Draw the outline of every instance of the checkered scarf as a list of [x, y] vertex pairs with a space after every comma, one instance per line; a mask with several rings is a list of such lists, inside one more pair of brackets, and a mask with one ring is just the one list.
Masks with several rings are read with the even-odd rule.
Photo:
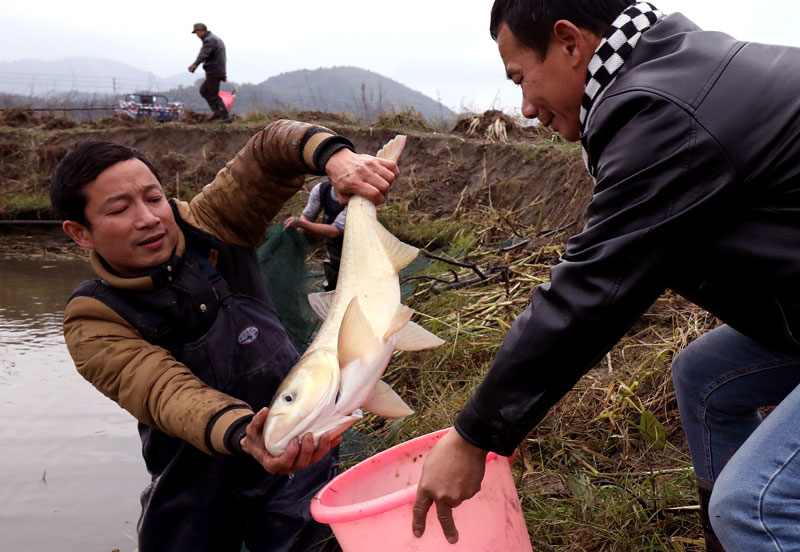
[[[632, 5], [625, 9], [613, 22], [604, 35], [588, 66], [585, 91], [580, 112], [580, 130], [582, 137], [595, 103], [603, 94], [606, 89], [615, 79], [618, 72], [630, 55], [642, 34], [663, 16], [662, 12], [649, 3], [641, 2]], [[590, 173], [594, 176], [594, 169], [589, 165], [585, 145], [582, 138], [584, 160]]]

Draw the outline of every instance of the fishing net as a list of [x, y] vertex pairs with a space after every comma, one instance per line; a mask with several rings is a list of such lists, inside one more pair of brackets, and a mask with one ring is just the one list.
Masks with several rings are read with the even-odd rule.
[[299, 352], [304, 352], [312, 340], [320, 323], [310, 307], [307, 297], [309, 293], [323, 291], [315, 285], [323, 279], [322, 271], [309, 271], [307, 260], [311, 249], [306, 237], [294, 229], [283, 231], [283, 222], [272, 226], [267, 230], [266, 241], [258, 250], [258, 259], [265, 285], [279, 316], [289, 335]]

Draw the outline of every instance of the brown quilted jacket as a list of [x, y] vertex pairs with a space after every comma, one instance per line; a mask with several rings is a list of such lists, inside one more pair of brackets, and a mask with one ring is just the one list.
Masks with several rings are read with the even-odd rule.
[[[249, 405], [208, 386], [162, 348], [149, 343], [124, 319], [99, 300], [89, 297], [79, 296], [70, 301], [65, 310], [64, 329], [67, 346], [80, 374], [104, 394], [132, 414], [136, 419], [169, 435], [183, 439], [208, 454], [230, 454], [223, 441], [226, 430], [243, 417], [254, 414]], [[215, 180], [191, 201], [178, 203], [179, 212], [183, 220], [227, 242], [250, 247], [258, 246], [269, 223], [288, 199], [303, 185], [305, 173], [324, 174], [324, 167], [316, 167], [318, 153], [335, 134], [328, 129], [294, 121], [281, 120], [271, 124], [251, 138], [242, 150], [216, 175]], [[137, 290], [153, 289], [153, 282], [149, 277], [123, 278], [108, 272], [92, 250], [91, 264], [98, 277], [115, 287]], [[185, 241], [181, 234], [176, 251], [179, 256], [184, 252]], [[211, 436], [211, 449], [205, 442], [207, 431]], [[234, 406], [219, 417], [219, 412]]]

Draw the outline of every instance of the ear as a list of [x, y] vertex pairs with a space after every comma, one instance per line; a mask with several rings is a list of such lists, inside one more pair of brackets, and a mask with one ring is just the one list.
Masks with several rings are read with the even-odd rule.
[[572, 60], [573, 64], [577, 65], [583, 62], [587, 63], [593, 54], [599, 44], [600, 40], [595, 34], [585, 29], [578, 27], [567, 20], [559, 20], [554, 24], [553, 33], [553, 39], [567, 56]]
[[91, 234], [87, 228], [79, 223], [71, 220], [67, 220], [62, 223], [62, 230], [77, 244], [81, 247], [87, 249], [94, 249], [93, 242]]

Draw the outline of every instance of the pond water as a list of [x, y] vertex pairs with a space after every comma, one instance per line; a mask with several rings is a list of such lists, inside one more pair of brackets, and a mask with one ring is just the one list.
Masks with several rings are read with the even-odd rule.
[[0, 447], [0, 550], [33, 552], [44, 551], [132, 551], [136, 549], [136, 525], [140, 509], [138, 497], [148, 480], [134, 418], [96, 390], [77, 373], [67, 351], [62, 332], [63, 307], [75, 286], [91, 274], [87, 261], [0, 259]]

